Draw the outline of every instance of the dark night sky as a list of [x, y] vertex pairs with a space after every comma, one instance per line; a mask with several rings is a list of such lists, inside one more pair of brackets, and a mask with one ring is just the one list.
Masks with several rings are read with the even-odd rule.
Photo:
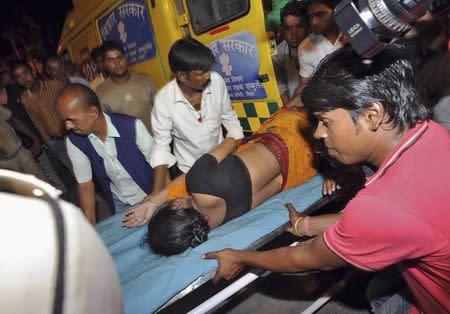
[[[17, 8], [17, 3], [21, 4], [27, 14], [39, 25], [46, 25], [53, 34], [53, 36], [59, 40], [60, 32], [63, 25], [66, 12], [72, 8], [72, 0], [3, 0], [0, 12], [0, 33], [8, 29], [18, 21], [20, 21], [22, 17]], [[11, 48], [8, 42], [1, 38], [0, 39], [0, 56], [9, 54]]]

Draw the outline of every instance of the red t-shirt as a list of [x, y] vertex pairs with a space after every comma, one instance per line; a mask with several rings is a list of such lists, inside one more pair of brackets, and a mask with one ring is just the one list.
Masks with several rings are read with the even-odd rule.
[[378, 271], [395, 263], [414, 295], [417, 307], [426, 313], [450, 313], [450, 189], [447, 181], [450, 177], [450, 133], [444, 128], [434, 122], [430, 121], [418, 124], [406, 134], [385, 160], [377, 172], [367, 180], [365, 187], [348, 204], [340, 220], [329, 226], [324, 233], [325, 242], [329, 248], [344, 260], [363, 270]]

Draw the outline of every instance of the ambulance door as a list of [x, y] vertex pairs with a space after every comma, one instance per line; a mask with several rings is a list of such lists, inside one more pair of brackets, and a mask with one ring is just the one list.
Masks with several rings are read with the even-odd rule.
[[192, 36], [206, 45], [212, 50], [217, 62], [214, 68], [225, 80], [229, 94], [244, 130], [251, 132], [255, 131], [260, 127], [261, 123], [271, 116], [282, 104], [278, 91], [271, 56], [271, 49], [264, 25], [264, 14], [261, 0], [184, 0], [188, 13], [190, 32]]
[[121, 44], [125, 51], [131, 70], [134, 71], [148, 74], [155, 82], [160, 87], [166, 83], [169, 75], [163, 65], [160, 52], [158, 50], [158, 44], [155, 35], [155, 30], [150, 15], [150, 10], [155, 9], [155, 1], [149, 1], [150, 5], [146, 0], [132, 0], [130, 1], [117, 1], [95, 20], [95, 23], [102, 43], [108, 40], [113, 40]]

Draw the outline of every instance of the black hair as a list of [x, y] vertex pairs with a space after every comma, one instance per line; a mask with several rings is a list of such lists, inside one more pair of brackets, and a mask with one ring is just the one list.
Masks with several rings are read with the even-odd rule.
[[318, 112], [326, 112], [336, 109], [341, 108], [349, 111], [354, 121], [363, 112], [373, 103], [380, 103], [389, 117], [388, 122], [402, 131], [406, 128], [414, 127], [417, 122], [428, 119], [430, 114], [427, 108], [419, 96], [414, 84], [413, 68], [411, 62], [405, 55], [404, 51], [399, 46], [389, 46], [371, 59], [363, 59], [356, 52], [349, 48], [343, 48], [326, 57], [321, 63], [319, 67], [303, 91], [301, 97], [303, 103], [311, 118]]
[[[64, 67], [64, 64], [62, 60], [56, 56], [54, 55], [50, 56], [45, 60], [45, 67], [47, 70], [47, 72], [49, 72], [48, 70], [48, 66], [49, 62], [50, 62], [54, 61], [58, 63], [63, 67]], [[49, 74], [50, 76], [50, 73]]]
[[335, 10], [334, 9], [340, 1], [341, 0], [308, 0], [306, 3], [306, 8], [309, 8], [309, 6], [316, 3], [325, 5], [333, 10]]
[[172, 46], [169, 52], [169, 63], [172, 73], [176, 73], [180, 71], [184, 72], [188, 72], [194, 70], [209, 71], [215, 63], [214, 55], [212, 53], [210, 49], [198, 41], [192, 38], [184, 38], [176, 41]]
[[423, 96], [428, 102], [428, 106], [434, 106], [444, 94], [447, 88], [450, 87], [450, 53], [447, 51], [443, 51], [428, 59], [422, 64], [416, 73], [416, 85]]
[[95, 47], [97, 48], [93, 48], [90, 53], [91, 58], [93, 61], [97, 61], [95, 60], [100, 57], [101, 58], [103, 59], [104, 55], [103, 50], [101, 47]]
[[91, 107], [93, 106], [97, 108], [99, 112], [102, 112], [101, 104], [97, 95], [92, 89], [82, 84], [76, 83], [72, 83], [74, 84], [69, 84], [62, 89], [59, 94], [57, 98], [59, 99], [62, 95], [68, 92], [71, 92], [77, 95], [82, 100], [84, 105], [87, 107]]
[[208, 236], [209, 228], [206, 221], [199, 212], [192, 208], [182, 209], [171, 209], [169, 203], [160, 208], [152, 218], [148, 225], [148, 232], [147, 239], [151, 249], [156, 253], [167, 256], [178, 254], [183, 252], [190, 247], [195, 247], [207, 240]]
[[52, 55], [48, 57], [45, 62], [46, 64], [50, 61], [56, 61], [61, 63], [62, 64], [63, 64], [62, 60], [55, 55]]
[[121, 52], [121, 53], [125, 55], [125, 52], [122, 45], [115, 41], [109, 40], [111, 41], [105, 41], [100, 47], [100, 48], [102, 52], [103, 59], [104, 59], [107, 52], [110, 51], [117, 50]]
[[289, 2], [281, 9], [280, 14], [280, 20], [283, 25], [284, 21], [284, 18], [287, 16], [301, 17], [307, 20], [308, 16], [305, 3], [302, 1], [291, 1], [293, 2]]
[[33, 72], [31, 67], [30, 67], [28, 63], [22, 60], [17, 62], [16, 62], [11, 65], [11, 72], [14, 73], [18, 68], [23, 67], [27, 69], [31, 72]]

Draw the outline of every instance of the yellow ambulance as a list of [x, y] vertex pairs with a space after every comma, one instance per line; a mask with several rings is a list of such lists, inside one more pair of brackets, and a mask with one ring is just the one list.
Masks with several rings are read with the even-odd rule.
[[74, 8], [66, 19], [58, 48], [58, 54], [65, 60], [70, 60], [79, 66], [87, 79], [91, 79], [97, 74], [89, 52], [106, 40], [114, 40], [122, 44], [133, 71], [148, 73], [160, 88], [172, 78], [168, 62], [168, 52], [173, 43], [180, 38], [191, 36], [209, 47], [217, 59], [213, 70], [221, 74], [227, 84], [227, 88], [240, 121], [245, 131], [253, 132], [282, 105], [271, 60], [274, 44], [269, 38], [264, 26], [264, 4], [268, 1], [258, 0], [132, 0], [128, 1], [100, 0], [73, 0]]

